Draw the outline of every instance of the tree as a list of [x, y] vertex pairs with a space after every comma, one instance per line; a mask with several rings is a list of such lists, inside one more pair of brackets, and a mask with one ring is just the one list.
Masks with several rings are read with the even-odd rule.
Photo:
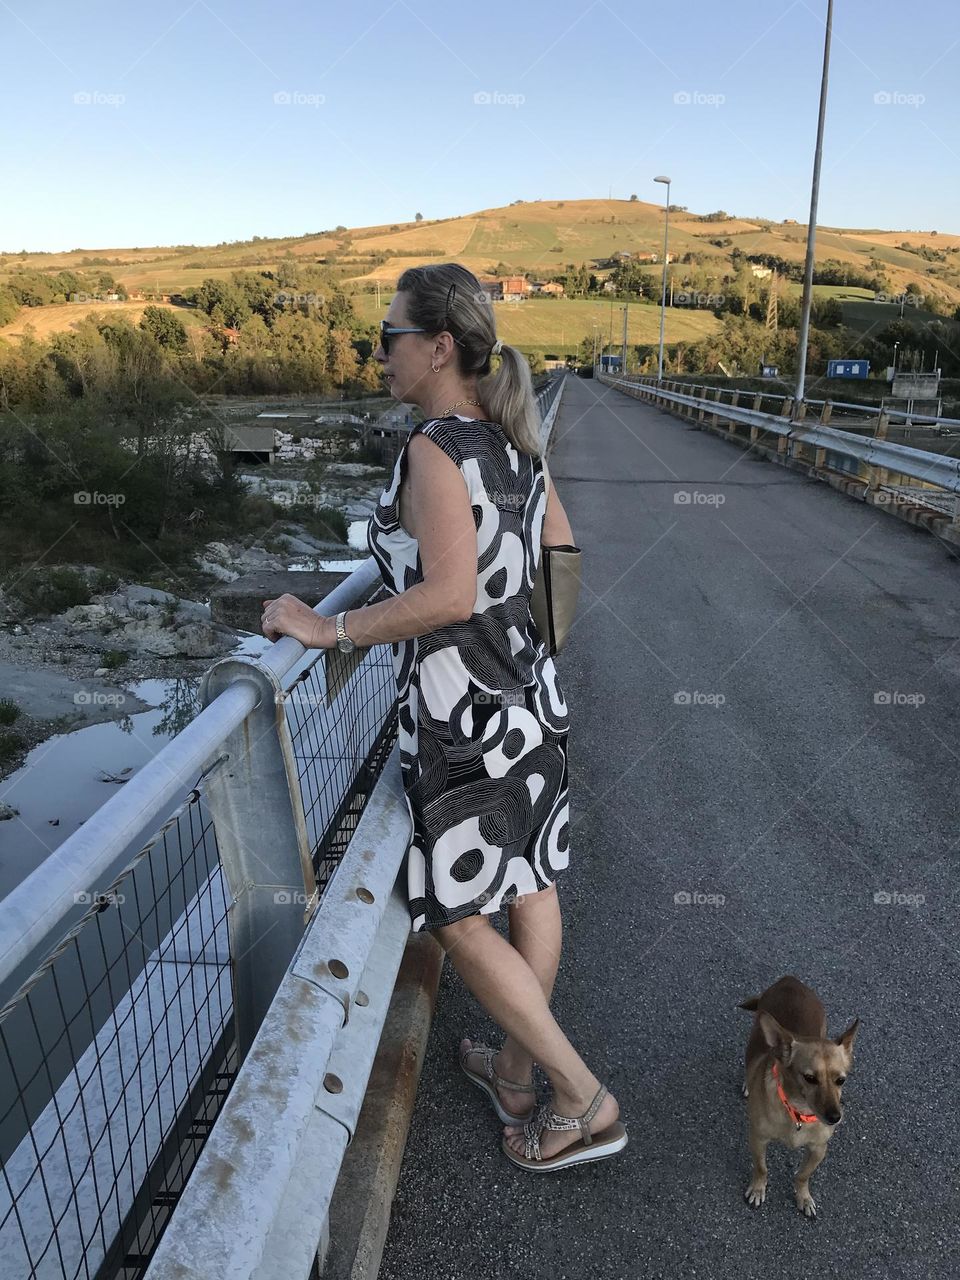
[[629, 198], [630, 202], [637, 202], [638, 198], [637, 194], [631, 194]]
[[352, 333], [347, 329], [329, 329], [327, 336], [326, 361], [326, 372], [332, 383], [340, 388], [356, 376], [358, 361], [357, 353], [352, 344]]
[[423, 219], [423, 215], [418, 211], [415, 215], [415, 221], [420, 223]]
[[186, 330], [181, 320], [168, 309], [154, 306], [145, 307], [139, 328], [152, 336], [160, 346], [178, 352], [185, 350], [187, 343]]

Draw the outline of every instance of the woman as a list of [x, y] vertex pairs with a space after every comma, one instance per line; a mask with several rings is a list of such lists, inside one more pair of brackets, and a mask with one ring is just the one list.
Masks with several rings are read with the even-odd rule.
[[[545, 504], [539, 418], [526, 357], [496, 339], [493, 309], [475, 276], [457, 263], [413, 267], [402, 274], [381, 327], [381, 342], [374, 354], [396, 400], [421, 407], [427, 420], [413, 428], [368, 527], [368, 542], [392, 598], [350, 611], [340, 621], [356, 646], [391, 642], [399, 696], [401, 767], [413, 832], [407, 856], [407, 880], [413, 931], [429, 930], [445, 950], [468, 988], [507, 1034], [499, 1053], [464, 1038], [459, 1060], [468, 1077], [487, 1093], [504, 1124], [503, 1151], [516, 1165], [541, 1172], [615, 1154], [627, 1144], [616, 1100], [583, 1062], [553, 1017], [548, 1006], [559, 962], [562, 930], [555, 879], [568, 864], [567, 709], [553, 663], [528, 610], [541, 544], [572, 543], [570, 524], [552, 484]], [[294, 634], [306, 645], [325, 647], [336, 644], [335, 624], [288, 595], [265, 603], [265, 635]], [[530, 1108], [533, 1061], [540, 1062], [554, 1087], [550, 1103]], [[508, 907], [509, 942], [492, 926], [490, 915]]]

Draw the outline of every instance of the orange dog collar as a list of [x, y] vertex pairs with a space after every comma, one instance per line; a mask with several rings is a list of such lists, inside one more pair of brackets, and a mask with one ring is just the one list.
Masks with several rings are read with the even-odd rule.
[[787, 1098], [780, 1079], [775, 1060], [772, 1064], [772, 1072], [777, 1088], [778, 1096], [799, 1131], [803, 1123], [813, 1123], [818, 1121], [818, 1116], [811, 1113], [801, 1113], [794, 1108]]

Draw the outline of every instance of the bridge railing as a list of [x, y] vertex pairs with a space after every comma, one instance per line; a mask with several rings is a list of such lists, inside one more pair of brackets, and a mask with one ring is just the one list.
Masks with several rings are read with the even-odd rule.
[[[878, 418], [882, 415], [887, 423], [900, 422], [916, 426], [928, 425], [951, 431], [960, 431], [960, 420], [914, 410], [910, 405], [900, 409], [890, 402], [891, 397], [882, 397], [879, 403], [847, 402], [833, 398], [822, 399], [806, 396], [805, 403], [811, 409], [816, 409], [820, 418], [826, 412], [828, 421], [833, 413], [861, 418]], [[789, 395], [776, 393], [773, 389], [778, 384], [772, 380], [769, 390], [753, 391], [678, 380], [672, 381], [665, 380], [661, 385], [682, 388], [687, 394], [699, 394], [708, 398], [725, 397], [739, 397], [741, 403], [759, 397], [761, 402], [757, 409], [769, 404], [774, 412], [781, 413], [785, 404], [792, 406], [794, 398]], [[645, 385], [656, 385], [657, 380], [648, 376], [628, 376], [620, 381]], [[615, 376], [597, 373], [600, 380], [610, 381]]]
[[[277, 1232], [277, 1257], [287, 1249], [315, 1261], [325, 1220], [323, 1201], [312, 1201], [309, 1227], [294, 1238], [282, 1213], [320, 1174], [332, 1187], [366, 1087], [362, 1064], [374, 1052], [410, 924], [406, 903], [392, 891], [410, 827], [398, 765], [395, 681], [390, 646], [374, 646], [351, 655], [310, 650], [285, 636], [257, 659], [232, 657], [217, 662], [203, 678], [201, 713], [0, 903], [0, 1271], [5, 1280], [33, 1277], [142, 1276], [211, 1132], [250, 1143], [273, 1132], [277, 1149], [235, 1170], [251, 1202], [232, 1222], [238, 1237], [254, 1240], [238, 1268], [217, 1266], [216, 1274], [254, 1275], [266, 1237], [250, 1237], [251, 1223]], [[382, 587], [376, 562], [369, 557], [315, 608], [325, 616], [375, 600]], [[196, 1191], [222, 1189], [225, 1166], [212, 1154]], [[212, 1274], [202, 1242], [192, 1255], [197, 1277]], [[287, 1167], [297, 1176], [281, 1202], [273, 1195]], [[542, 407], [559, 398], [559, 379], [537, 397]], [[231, 1108], [223, 1126], [213, 1124], [226, 1104]], [[307, 1157], [290, 1161], [298, 1141]], [[318, 1151], [323, 1169], [310, 1175]]]
[[712, 387], [695, 394], [688, 384], [650, 378], [628, 378], [599, 374], [598, 381], [696, 422], [723, 429], [730, 437], [769, 447], [782, 456], [810, 462], [816, 469], [842, 472], [861, 480], [877, 502], [898, 500], [903, 497], [947, 515], [960, 528], [960, 458], [886, 440], [882, 414], [877, 435], [869, 436], [829, 426], [829, 402], [824, 402], [820, 421], [807, 415], [810, 401], [797, 407], [790, 398], [782, 400], [779, 414], [760, 409], [763, 394]]

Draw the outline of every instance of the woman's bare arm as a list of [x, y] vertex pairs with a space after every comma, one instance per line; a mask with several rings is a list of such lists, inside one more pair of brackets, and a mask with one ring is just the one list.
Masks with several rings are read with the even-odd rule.
[[576, 545], [570, 524], [564, 508], [557, 494], [552, 475], [549, 476], [547, 506], [541, 536], [541, 545]]

